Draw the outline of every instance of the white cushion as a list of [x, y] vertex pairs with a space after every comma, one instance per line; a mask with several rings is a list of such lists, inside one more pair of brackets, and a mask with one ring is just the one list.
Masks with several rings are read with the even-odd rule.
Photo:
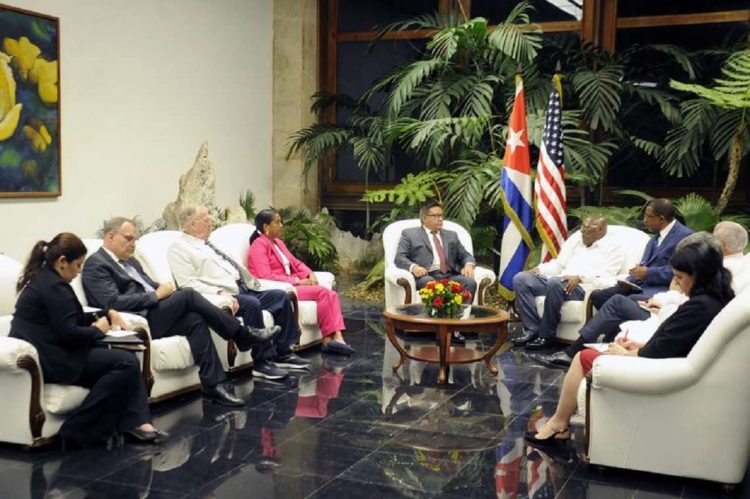
[[182, 232], [176, 231], [165, 230], [148, 233], [144, 235], [140, 238], [136, 247], [135, 256], [142, 264], [146, 273], [155, 281], [159, 283], [169, 282], [173, 282], [173, 280], [167, 256], [169, 246], [182, 235]]
[[16, 297], [16, 287], [17, 281], [23, 268], [22, 264], [11, 258], [5, 255], [0, 255], [0, 315], [11, 314], [14, 312]]
[[317, 303], [313, 301], [299, 301], [299, 323], [302, 325], [317, 325]]
[[89, 390], [80, 386], [56, 384], [45, 384], [44, 391], [44, 407], [48, 412], [59, 415], [68, 413], [79, 407], [88, 394]]
[[249, 223], [235, 223], [225, 225], [214, 230], [209, 237], [210, 242], [242, 266], [246, 268], [247, 264], [247, 256], [249, 249], [249, 238], [255, 230], [255, 226]]
[[177, 335], [168, 337], [152, 340], [151, 344], [152, 356], [152, 365], [155, 370], [177, 370], [186, 368], [194, 365], [193, 357], [186, 337]]

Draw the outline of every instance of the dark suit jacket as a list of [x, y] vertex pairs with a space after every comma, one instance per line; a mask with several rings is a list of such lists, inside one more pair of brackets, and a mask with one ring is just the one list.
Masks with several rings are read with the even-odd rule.
[[[142, 285], [133, 279], [102, 247], [101, 248], [86, 259], [82, 273], [82, 283], [87, 300], [91, 306], [135, 313], [145, 317], [149, 308], [157, 306], [159, 302], [155, 292], [147, 292]], [[144, 272], [142, 267], [136, 259], [131, 258], [127, 261], [135, 268], [155, 290], [160, 285], [154, 281]]]
[[720, 312], [724, 305], [717, 299], [709, 295], [701, 294], [692, 297], [678, 308], [657, 330], [649, 341], [639, 351], [639, 356], [653, 358], [686, 357], [695, 344], [716, 315]]
[[[408, 270], [412, 264], [417, 264], [429, 270], [434, 258], [431, 245], [427, 234], [422, 226], [403, 230], [398, 246], [395, 261], [397, 267]], [[466, 263], [475, 263], [474, 257], [463, 246], [459, 241], [457, 233], [453, 231], [443, 229], [439, 232], [450, 273], [458, 275]]]
[[651, 296], [658, 292], [667, 290], [673, 276], [672, 268], [669, 262], [677, 244], [687, 236], [694, 232], [682, 224], [678, 220], [665, 237], [663, 242], [657, 246], [658, 234], [650, 239], [646, 247], [640, 264], [648, 267], [647, 275], [644, 281], [638, 283], [644, 290], [644, 295]]
[[17, 301], [9, 336], [25, 340], [34, 345], [38, 352], [45, 381], [54, 383], [73, 384], [80, 378], [87, 353], [104, 334], [97, 328], [91, 325], [93, 319], [91, 314], [85, 314], [71, 286], [54, 270], [45, 265], [21, 293]]

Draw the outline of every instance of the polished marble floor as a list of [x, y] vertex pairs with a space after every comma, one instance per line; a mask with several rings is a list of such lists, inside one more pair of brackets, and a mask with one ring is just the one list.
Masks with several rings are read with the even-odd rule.
[[[348, 340], [359, 350], [350, 360], [321, 354], [317, 348], [302, 354], [313, 362], [312, 369], [283, 383], [257, 381], [246, 375], [233, 378], [236, 393], [248, 402], [242, 411], [205, 403], [195, 394], [154, 406], [155, 425], [170, 432], [173, 438], [161, 446], [126, 445], [113, 449], [63, 451], [56, 447], [31, 451], [0, 444], [0, 499], [32, 498], [280, 498], [496, 498], [679, 498], [750, 497], [750, 478], [730, 493], [713, 483], [611, 469], [594, 471], [579, 459], [580, 443], [545, 452], [525, 446], [522, 436], [529, 424], [553, 413], [563, 373], [532, 364], [523, 353], [502, 348], [494, 360], [501, 373], [494, 378], [481, 363], [452, 367], [448, 385], [437, 386], [437, 366], [408, 361], [396, 375], [391, 368], [398, 356], [385, 338], [380, 308], [344, 301]], [[478, 348], [488, 348], [477, 338], [468, 343]]]

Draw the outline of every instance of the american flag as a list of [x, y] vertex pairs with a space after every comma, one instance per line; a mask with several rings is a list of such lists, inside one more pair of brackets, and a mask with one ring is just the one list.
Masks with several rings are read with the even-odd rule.
[[517, 74], [514, 104], [509, 120], [508, 134], [501, 176], [501, 199], [504, 211], [500, 264], [499, 293], [508, 300], [514, 298], [512, 278], [518, 273], [522, 271], [533, 243], [530, 236], [533, 221], [532, 212], [532, 189], [529, 147], [526, 119], [523, 83], [521, 77]]
[[548, 105], [534, 188], [536, 208], [536, 227], [543, 242], [541, 260], [544, 262], [557, 256], [561, 246], [567, 237], [566, 199], [563, 138], [560, 87], [560, 75], [555, 75]]

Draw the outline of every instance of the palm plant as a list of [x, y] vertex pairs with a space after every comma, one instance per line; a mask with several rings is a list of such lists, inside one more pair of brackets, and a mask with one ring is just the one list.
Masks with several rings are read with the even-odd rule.
[[714, 211], [717, 216], [724, 211], [736, 186], [742, 159], [750, 149], [750, 140], [748, 108], [750, 108], [750, 49], [745, 49], [732, 54], [721, 69], [723, 78], [716, 79], [713, 87], [672, 81], [671, 86], [676, 89], [697, 94], [699, 98], [685, 103], [683, 107], [683, 123], [672, 132], [663, 156], [664, 165], [668, 168], [676, 168], [679, 163], [686, 164], [688, 168], [697, 168], [700, 153], [703, 145], [708, 142], [715, 160], [720, 160], [726, 157], [728, 164], [728, 176]]

